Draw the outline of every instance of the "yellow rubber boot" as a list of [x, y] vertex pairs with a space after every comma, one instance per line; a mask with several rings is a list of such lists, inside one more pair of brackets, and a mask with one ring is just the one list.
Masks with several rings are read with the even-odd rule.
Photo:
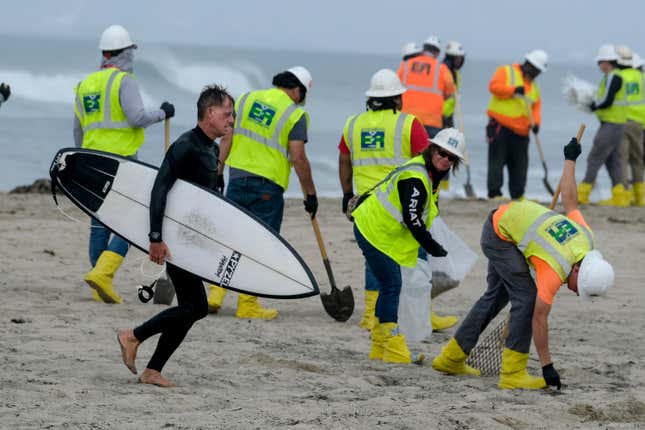
[[578, 197], [578, 203], [583, 204], [589, 204], [589, 197], [591, 192], [593, 188], [593, 184], [591, 183], [581, 182], [578, 186], [578, 191], [577, 189]]
[[278, 316], [278, 310], [265, 308], [260, 305], [257, 297], [245, 294], [239, 294], [238, 301], [238, 305], [236, 313], [236, 317], [241, 318], [261, 319], [272, 320]]
[[365, 304], [364, 313], [362, 318], [359, 324], [360, 327], [367, 330], [372, 330], [376, 320], [375, 313], [376, 302], [377, 302], [379, 292], [377, 291], [365, 290]]
[[538, 389], [545, 388], [547, 385], [543, 377], [536, 377], [529, 375], [526, 369], [528, 358], [528, 353], [521, 353], [505, 347], [502, 354], [502, 359], [499, 383], [498, 387], [501, 389]]
[[371, 347], [369, 355], [369, 360], [382, 360], [384, 351], [384, 343], [385, 337], [380, 327], [378, 318], [374, 318], [374, 324], [372, 328], [371, 335]]
[[99, 295], [96, 290], [92, 289], [92, 299], [95, 301], [103, 303], [103, 301]]
[[221, 306], [226, 295], [227, 289], [211, 284], [209, 286], [209, 293], [207, 298], [208, 308], [208, 313], [217, 313]]
[[443, 330], [449, 328], [453, 326], [458, 322], [458, 318], [453, 315], [440, 316], [431, 310], [430, 315], [430, 320], [432, 327], [432, 331], [438, 331]]
[[387, 363], [406, 364], [422, 364], [424, 358], [423, 354], [412, 356], [408, 348], [404, 335], [399, 333], [399, 331], [397, 323], [383, 323], [378, 326], [381, 333], [384, 338], [383, 343], [383, 362]]
[[633, 187], [634, 201], [634, 205], [637, 206], [641, 207], [645, 207], [645, 183], [641, 182], [637, 182], [639, 183], [634, 183]]
[[454, 337], [452, 337], [446, 345], [442, 349], [441, 353], [433, 360], [432, 365], [435, 370], [454, 375], [460, 375], [462, 374], [476, 376], [480, 376], [480, 371], [466, 364], [466, 360], [468, 357], [462, 349]]
[[120, 266], [123, 260], [123, 256], [111, 251], [104, 251], [99, 257], [93, 269], [86, 275], [84, 279], [90, 287], [94, 289], [105, 303], [111, 303], [118, 304], [122, 303], [122, 299], [113, 289], [112, 281], [115, 273]]
[[442, 180], [441, 182], [440, 180], [439, 189], [441, 190], [448, 191], [450, 188], [450, 181], [448, 180]]
[[626, 190], [622, 184], [617, 184], [612, 189], [612, 197], [609, 199], [600, 201], [599, 204], [604, 206], [628, 207], [630, 204], [630, 194], [628, 190]]

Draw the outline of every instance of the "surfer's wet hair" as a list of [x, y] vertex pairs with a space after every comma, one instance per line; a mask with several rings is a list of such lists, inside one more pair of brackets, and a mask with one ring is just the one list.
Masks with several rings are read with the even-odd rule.
[[222, 106], [228, 98], [234, 106], [234, 99], [224, 87], [215, 84], [204, 87], [197, 101], [197, 110], [198, 120], [203, 120], [208, 108], [215, 106]]

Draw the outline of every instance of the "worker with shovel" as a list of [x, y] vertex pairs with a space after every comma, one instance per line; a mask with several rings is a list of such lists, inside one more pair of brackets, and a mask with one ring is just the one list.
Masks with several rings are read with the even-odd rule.
[[[360, 114], [351, 116], [347, 119], [339, 145], [339, 176], [343, 193], [342, 211], [346, 214], [348, 202], [354, 197], [353, 181], [360, 196], [368, 192], [398, 165], [421, 153], [428, 145], [428, 136], [424, 127], [416, 117], [401, 112], [402, 94], [406, 91], [395, 72], [388, 69], [381, 69], [373, 75], [367, 92], [366, 111]], [[370, 331], [375, 323], [375, 308], [379, 293], [379, 284], [368, 264], [365, 263], [365, 302], [364, 313], [359, 326]], [[457, 318], [453, 316], [440, 316], [432, 312], [431, 317], [433, 328], [439, 330], [456, 324]]]
[[[248, 210], [266, 223], [279, 234], [281, 226], [284, 208], [283, 192], [288, 188], [290, 172], [293, 165], [306, 196], [304, 203], [305, 209], [313, 219], [316, 214], [318, 203], [310, 165], [305, 149], [309, 116], [303, 107], [312, 79], [310, 72], [302, 66], [296, 66], [275, 75], [272, 82], [275, 88], [248, 92], [239, 97], [235, 106], [236, 118], [233, 135], [222, 138], [220, 145], [220, 158], [219, 175], [223, 174], [224, 162], [230, 167], [229, 185], [226, 191], [226, 197]], [[237, 318], [274, 319], [278, 314], [278, 310], [265, 308], [259, 304], [257, 297], [240, 293], [236, 314]], [[227, 290], [211, 284], [208, 299], [209, 312], [218, 312]]]
[[[434, 369], [450, 374], [462, 374], [479, 375], [479, 370], [467, 365], [466, 360], [482, 332], [510, 300], [511, 306], [509, 328], [502, 355], [499, 389], [536, 389], [550, 386], [561, 387], [560, 377], [552, 362], [548, 340], [548, 318], [555, 294], [561, 285], [566, 283], [569, 289], [584, 298], [594, 295], [604, 295], [613, 283], [614, 272], [612, 267], [595, 248], [593, 235], [579, 210], [575, 176], [575, 162], [581, 151], [579, 141], [574, 137], [564, 148], [565, 164], [560, 184], [565, 215], [558, 214], [543, 206], [527, 200], [505, 204], [491, 212], [484, 223], [481, 239], [482, 250], [488, 259], [487, 290], [475, 304], [457, 331], [433, 362]], [[543, 377], [532, 377], [526, 370], [532, 334], [542, 367]], [[535, 281], [531, 273], [531, 267], [535, 272]]]
[[354, 234], [371, 271], [379, 285], [379, 291], [375, 312], [376, 318], [371, 333], [371, 349], [368, 358], [391, 363], [421, 363], [423, 355], [411, 355], [404, 336], [398, 330], [398, 304], [402, 284], [401, 266], [412, 267], [416, 265], [419, 245], [432, 256], [447, 256], [447, 251], [434, 240], [428, 230], [433, 220], [438, 214], [437, 200], [439, 182], [451, 169], [455, 170], [463, 159], [464, 145], [463, 136], [457, 129], [444, 129], [430, 140], [430, 144], [422, 153], [394, 169], [373, 188], [351, 214], [354, 218]]
[[[487, 112], [489, 119], [486, 129], [488, 144], [488, 173], [487, 178], [488, 198], [493, 199], [502, 197], [503, 175], [504, 166], [508, 168], [510, 198], [515, 200], [523, 197], [527, 180], [529, 132], [532, 130], [537, 137], [540, 126], [541, 97], [539, 88], [535, 80], [539, 74], [547, 70], [547, 54], [541, 50], [534, 50], [525, 55], [523, 64], [501, 65], [495, 72], [489, 84], [491, 96]], [[527, 102], [531, 113], [527, 112]]]

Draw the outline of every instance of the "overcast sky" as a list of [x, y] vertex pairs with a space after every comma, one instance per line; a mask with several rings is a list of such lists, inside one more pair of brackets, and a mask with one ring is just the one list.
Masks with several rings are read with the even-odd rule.
[[628, 45], [645, 55], [645, 0], [600, 1], [566, 0], [513, 1], [499, 0], [455, 0], [451, 1], [419, 0], [366, 1], [350, 0], [233, 0], [229, 1], [183, 0], [140, 1], [136, 0], [83, 1], [78, 0], [2, 0], [0, 33], [56, 35], [97, 40], [102, 30], [109, 24], [119, 23], [127, 27], [134, 39], [144, 41], [174, 42], [284, 49], [397, 53], [406, 41], [421, 41], [431, 34], [437, 34], [444, 43], [451, 39], [461, 41], [469, 56], [496, 59], [518, 56], [533, 48], [543, 48], [549, 52], [553, 62], [572, 60], [593, 61], [598, 45], [608, 42]]

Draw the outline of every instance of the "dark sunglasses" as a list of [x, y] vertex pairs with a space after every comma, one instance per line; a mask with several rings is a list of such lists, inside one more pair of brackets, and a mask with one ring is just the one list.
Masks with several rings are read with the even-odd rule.
[[454, 163], [455, 162], [458, 160], [458, 157], [455, 155], [449, 152], [445, 151], [441, 149], [437, 149], [437, 151], [436, 151], [438, 155], [444, 158], [446, 158], [450, 161]]

